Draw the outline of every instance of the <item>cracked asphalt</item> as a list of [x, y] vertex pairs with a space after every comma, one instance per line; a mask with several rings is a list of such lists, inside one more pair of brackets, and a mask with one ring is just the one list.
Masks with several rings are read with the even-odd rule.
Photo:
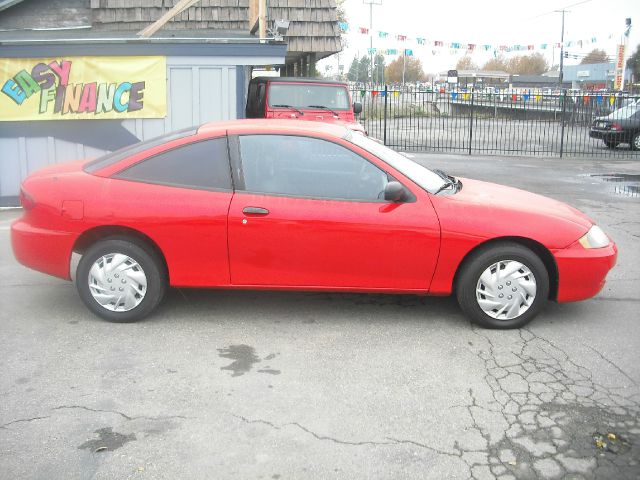
[[593, 217], [619, 243], [619, 261], [603, 291], [593, 300], [572, 304], [551, 304], [527, 328], [511, 331], [487, 331], [468, 324], [452, 298], [314, 293], [288, 293], [173, 290], [156, 314], [142, 323], [127, 325], [110, 324], [93, 317], [83, 306], [71, 284], [29, 270], [16, 263], [10, 249], [8, 224], [20, 211], [0, 211], [0, 479], [173, 479], [177, 478], [310, 479], [639, 479], [640, 473], [640, 228], [639, 159], [558, 159], [412, 154], [415, 160], [454, 174], [525, 188], [570, 203]]

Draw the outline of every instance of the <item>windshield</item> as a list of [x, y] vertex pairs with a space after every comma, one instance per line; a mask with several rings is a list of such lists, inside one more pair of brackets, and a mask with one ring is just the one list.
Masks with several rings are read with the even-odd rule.
[[374, 140], [359, 133], [348, 132], [345, 139], [369, 152], [382, 160], [409, 178], [418, 185], [430, 193], [434, 193], [447, 183], [443, 178], [432, 171]]
[[348, 90], [343, 86], [284, 83], [270, 83], [268, 94], [269, 106], [286, 105], [299, 108], [309, 108], [310, 105], [323, 106], [335, 110], [350, 110]]
[[640, 107], [636, 104], [631, 104], [621, 108], [611, 113], [608, 117], [612, 119], [625, 119], [629, 118], [633, 115], [640, 110]]

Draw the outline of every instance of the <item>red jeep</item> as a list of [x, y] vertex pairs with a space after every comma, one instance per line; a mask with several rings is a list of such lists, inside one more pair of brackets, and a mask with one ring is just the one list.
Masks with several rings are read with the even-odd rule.
[[246, 112], [246, 118], [281, 118], [317, 121], [342, 124], [353, 130], [366, 134], [362, 125], [356, 121], [355, 114], [359, 114], [362, 110], [362, 104], [357, 102], [352, 103], [348, 85], [343, 82], [312, 78], [282, 77], [256, 77], [250, 81], [249, 85]]

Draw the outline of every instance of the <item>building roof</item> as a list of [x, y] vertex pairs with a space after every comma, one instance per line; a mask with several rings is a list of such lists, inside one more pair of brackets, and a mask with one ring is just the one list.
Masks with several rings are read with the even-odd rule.
[[[489, 78], [494, 79], [509, 80], [509, 74], [503, 71], [496, 71], [474, 70], [458, 70], [458, 78]], [[438, 74], [438, 78], [447, 78], [448, 74], [448, 71], [443, 71]]]
[[[267, 22], [281, 19], [290, 21], [289, 27], [284, 39], [288, 46], [288, 63], [302, 54], [315, 53], [319, 59], [342, 50], [340, 32], [337, 23], [336, 0], [268, 0]], [[249, 0], [201, 0], [197, 4], [176, 16], [157, 33], [164, 36], [170, 31], [193, 29], [221, 30], [246, 32], [249, 28], [248, 23]], [[174, 5], [175, 1], [170, 2], [158, 0], [91, 0], [93, 27], [98, 30], [109, 31], [117, 30], [138, 31], [160, 18], [169, 9], [162, 4]]]
[[[109, 38], [134, 37], [136, 33], [157, 20], [176, 4], [177, 0], [0, 0], [0, 39], [105, 37]], [[268, 0], [267, 23], [281, 19], [290, 21], [284, 40], [287, 45], [286, 63], [291, 63], [306, 54], [313, 53], [319, 59], [340, 51], [342, 47], [337, 21], [336, 0]], [[248, 37], [249, 0], [200, 0], [197, 4], [176, 16], [156, 33], [154, 37], [171, 38], [239, 38]], [[36, 30], [48, 30], [47, 34]], [[72, 29], [83, 30], [81, 34]], [[56, 32], [63, 28], [65, 33]]]
[[515, 74], [510, 76], [510, 82], [514, 84], [521, 83], [526, 83], [530, 84], [532, 83], [539, 84], [543, 84], [554, 85], [558, 83], [558, 77], [554, 77], [542, 75], [519, 75]]
[[274, 82], [285, 83], [320, 83], [330, 85], [345, 85], [345, 82], [321, 78], [293, 77], [265, 76], [259, 76], [252, 79], [253, 82], [260, 83]]

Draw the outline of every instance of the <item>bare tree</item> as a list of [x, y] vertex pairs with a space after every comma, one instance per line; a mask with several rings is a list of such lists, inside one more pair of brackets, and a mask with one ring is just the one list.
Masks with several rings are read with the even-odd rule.
[[457, 61], [456, 68], [458, 70], [477, 70], [478, 68], [477, 64], [473, 62], [473, 61], [470, 56], [466, 55]]
[[539, 75], [547, 71], [550, 66], [544, 56], [540, 53], [534, 53], [530, 55], [519, 56], [509, 59], [507, 66], [507, 72], [511, 74], [526, 75]]
[[421, 61], [417, 57], [408, 56], [404, 57], [400, 56], [386, 67], [385, 72], [385, 77], [386, 81], [391, 83], [396, 82], [401, 82], [403, 77], [403, 57], [404, 59], [404, 70], [405, 74], [404, 76], [405, 82], [412, 82], [424, 80], [426, 78]]
[[609, 62], [608, 56], [604, 50], [598, 49], [594, 49], [586, 55], [587, 56], [582, 59], [581, 64], [588, 64], [605, 63]]
[[481, 70], [488, 71], [507, 71], [508, 63], [505, 57], [501, 55], [489, 60], [483, 64]]

